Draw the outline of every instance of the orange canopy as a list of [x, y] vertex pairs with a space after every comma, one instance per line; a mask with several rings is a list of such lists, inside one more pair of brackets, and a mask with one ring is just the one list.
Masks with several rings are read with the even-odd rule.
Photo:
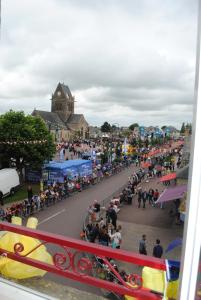
[[153, 150], [148, 153], [149, 158], [150, 157], [155, 155], [161, 152], [160, 151], [159, 149], [155, 149], [157, 150]]
[[161, 182], [169, 181], [175, 179], [176, 179], [176, 173], [172, 173], [168, 174], [164, 176], [163, 175], [160, 179]]
[[148, 162], [144, 162], [146, 163], [142, 163], [141, 166], [143, 168], [149, 168], [152, 164]]

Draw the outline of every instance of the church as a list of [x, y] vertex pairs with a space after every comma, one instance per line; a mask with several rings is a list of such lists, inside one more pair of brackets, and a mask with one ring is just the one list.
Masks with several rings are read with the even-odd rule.
[[63, 83], [59, 83], [55, 91], [52, 95], [51, 102], [51, 112], [43, 111], [35, 109], [32, 114], [34, 116], [40, 116], [44, 121], [49, 130], [55, 138], [56, 142], [68, 141], [71, 139], [76, 138], [87, 139], [89, 136], [89, 125], [85, 119], [83, 114], [74, 114], [74, 107], [75, 99], [72, 95], [70, 90], [68, 86]]

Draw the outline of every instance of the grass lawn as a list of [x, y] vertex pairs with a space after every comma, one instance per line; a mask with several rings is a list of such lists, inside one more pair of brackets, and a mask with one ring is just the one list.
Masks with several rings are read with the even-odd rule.
[[[14, 202], [26, 199], [27, 197], [27, 188], [29, 184], [24, 184], [13, 196], [9, 196], [5, 198], [4, 197], [4, 202], [5, 204]], [[40, 185], [38, 184], [31, 184], [33, 192], [33, 196], [34, 194], [38, 194], [40, 189]]]

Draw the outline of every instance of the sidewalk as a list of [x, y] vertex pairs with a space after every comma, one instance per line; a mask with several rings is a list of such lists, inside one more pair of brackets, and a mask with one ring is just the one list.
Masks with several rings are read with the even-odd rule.
[[[117, 223], [122, 225], [122, 249], [128, 250], [139, 254], [139, 242], [141, 239], [143, 234], [146, 234], [147, 240], [147, 252], [149, 256], [152, 256], [153, 248], [155, 244], [156, 239], [160, 239], [162, 245], [164, 250], [163, 258], [171, 259], [176, 260], [180, 260], [182, 247], [177, 247], [172, 251], [166, 254], [165, 251], [170, 242], [177, 238], [182, 238], [183, 234], [183, 225], [176, 225], [174, 217], [169, 215], [169, 211], [175, 204], [171, 201], [166, 203], [163, 209], [159, 207], [152, 207], [147, 201], [145, 209], [141, 208], [138, 208], [137, 195], [135, 195], [132, 205], [124, 205], [121, 209], [118, 215]], [[149, 190], [149, 188], [158, 189], [160, 193], [167, 187], [161, 184], [158, 178], [152, 179], [148, 182], [143, 182], [140, 186], [144, 189]], [[135, 266], [135, 267], [127, 265], [124, 269], [141, 274], [141, 267]]]

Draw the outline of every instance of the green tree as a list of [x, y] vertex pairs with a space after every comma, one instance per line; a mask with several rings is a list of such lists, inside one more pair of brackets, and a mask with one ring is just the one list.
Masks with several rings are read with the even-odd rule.
[[129, 128], [129, 129], [133, 131], [135, 127], [139, 127], [138, 123], [134, 123], [130, 125]]
[[22, 171], [25, 166], [29, 166], [33, 168], [38, 168], [42, 166], [45, 160], [48, 160], [52, 158], [56, 150], [54, 145], [52, 136], [49, 132], [44, 122], [40, 117], [27, 116], [22, 112], [18, 112], [10, 111], [5, 114], [0, 116], [0, 145], [2, 154], [0, 158], [0, 162], [8, 166], [15, 165], [20, 174], [21, 179], [22, 181]]
[[126, 138], [130, 138], [129, 137], [131, 133], [130, 130], [125, 130], [122, 132], [122, 136]]
[[112, 132], [113, 131], [116, 131], [117, 129], [117, 127], [114, 123], [111, 127]]
[[186, 133], [185, 132], [185, 129], [186, 127], [184, 122], [183, 121], [182, 126], [180, 132], [182, 134]]
[[168, 127], [165, 125], [160, 128], [163, 130], [164, 130]]
[[108, 122], [104, 122], [104, 123], [101, 127], [101, 131], [104, 132], [110, 132], [111, 130], [111, 126]]

